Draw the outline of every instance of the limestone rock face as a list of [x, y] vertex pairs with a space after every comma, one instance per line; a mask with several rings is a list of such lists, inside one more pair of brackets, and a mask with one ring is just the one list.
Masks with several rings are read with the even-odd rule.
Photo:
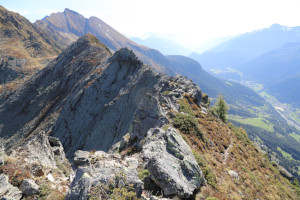
[[108, 154], [102, 151], [98, 151], [91, 153], [87, 152], [85, 153], [81, 151], [74, 154], [82, 158], [75, 157], [75, 159], [80, 160], [84, 160], [82, 156], [88, 156], [84, 159], [90, 161], [90, 167], [79, 167], [76, 172], [76, 175], [70, 187], [70, 189], [66, 199], [87, 199], [89, 191], [92, 187], [95, 187], [100, 184], [107, 186], [113, 183], [114, 185], [121, 178], [127, 186], [128, 185], [132, 184], [134, 189], [137, 193], [138, 196], [140, 196], [143, 188], [143, 182], [139, 181], [137, 170], [138, 164], [138, 160], [133, 157], [127, 157], [123, 160], [119, 154]]
[[35, 194], [39, 193], [39, 186], [31, 179], [24, 179], [20, 187], [21, 190], [23, 194], [30, 196]]
[[21, 199], [22, 195], [22, 192], [16, 187], [15, 187], [8, 182], [8, 177], [6, 175], [2, 174], [0, 174], [0, 197], [4, 198], [5, 199], [12, 199], [17, 200]]
[[145, 159], [147, 163], [146, 168], [150, 171], [152, 180], [159, 186], [161, 187], [165, 195], [178, 195], [183, 198], [187, 198], [193, 195], [193, 192], [201, 186], [205, 181], [202, 172], [197, 163], [189, 147], [175, 129], [169, 128], [166, 132], [161, 129], [151, 129], [148, 133], [147, 141], [143, 148], [144, 159]]

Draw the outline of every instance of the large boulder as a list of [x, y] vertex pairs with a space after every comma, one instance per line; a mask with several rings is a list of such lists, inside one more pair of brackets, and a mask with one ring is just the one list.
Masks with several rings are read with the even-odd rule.
[[149, 130], [147, 137], [147, 141], [143, 147], [144, 160], [145, 159], [147, 164], [146, 168], [150, 171], [152, 180], [162, 189], [165, 195], [177, 195], [183, 198], [188, 198], [192, 196], [195, 190], [199, 189], [205, 182], [202, 172], [197, 163], [190, 148], [178, 133], [175, 129], [170, 127], [167, 131], [158, 128]]
[[28, 195], [26, 196], [31, 196], [35, 194], [39, 193], [39, 186], [33, 181], [35, 180], [29, 179], [24, 179], [20, 187], [21, 190], [23, 194]]
[[86, 167], [79, 167], [76, 172], [76, 175], [70, 187], [70, 189], [66, 198], [70, 200], [75, 199], [82, 200], [88, 198], [89, 191], [93, 188], [95, 188], [100, 185], [107, 186], [117, 182], [122, 179], [123, 183], [128, 186], [132, 184], [134, 190], [139, 197], [141, 195], [143, 187], [143, 182], [139, 180], [137, 171], [138, 163], [137, 158], [131, 157], [126, 157], [123, 160], [119, 154], [109, 154], [101, 151], [91, 152], [92, 153], [86, 152], [81, 151], [79, 152], [75, 152], [75, 155], [80, 156], [82, 161], [85, 154], [86, 156], [85, 160], [89, 160], [90, 165]]
[[6, 199], [10, 199], [17, 200], [21, 199], [22, 195], [22, 192], [16, 187], [15, 187], [8, 182], [8, 177], [4, 174], [0, 174], [0, 197]]

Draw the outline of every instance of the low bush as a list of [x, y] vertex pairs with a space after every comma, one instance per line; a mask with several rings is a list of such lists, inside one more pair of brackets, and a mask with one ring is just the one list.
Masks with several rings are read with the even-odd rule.
[[136, 194], [134, 191], [133, 185], [127, 182], [127, 178], [123, 170], [120, 171], [116, 171], [115, 174], [114, 179], [110, 180], [108, 184], [99, 183], [96, 185], [91, 187], [91, 188], [88, 195], [89, 199], [90, 200], [112, 199], [119, 200], [137, 200]]
[[207, 181], [208, 185], [209, 185], [214, 188], [216, 188], [217, 184], [216, 176], [214, 172], [208, 165], [206, 162], [201, 156], [198, 152], [194, 151], [193, 152], [194, 156], [203, 173], [204, 176]]
[[140, 170], [138, 173], [138, 176], [140, 180], [142, 180], [146, 177], [150, 175], [150, 174], [149, 170], [145, 169], [142, 169], [144, 170]]
[[8, 157], [6, 157], [5, 164], [1, 166], [0, 167], [0, 173], [4, 173], [5, 174], [9, 177], [9, 182], [13, 185], [19, 187], [25, 178], [30, 178], [30, 170], [23, 165], [20, 160], [16, 159], [12, 159]]

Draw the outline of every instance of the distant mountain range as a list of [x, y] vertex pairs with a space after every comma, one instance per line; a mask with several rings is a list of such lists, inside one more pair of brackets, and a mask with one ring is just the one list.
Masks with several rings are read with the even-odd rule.
[[190, 51], [175, 41], [173, 40], [162, 37], [157, 36], [154, 34], [150, 36], [144, 39], [143, 39], [136, 37], [130, 38], [130, 39], [139, 44], [150, 47], [151, 48], [156, 49], [163, 53], [165, 55], [185, 55], [185, 56], [189, 55]]
[[281, 47], [259, 56], [259, 57], [255, 58], [248, 62], [241, 64], [237, 69], [244, 73], [247, 77], [260, 83], [266, 84], [267, 85], [271, 85], [275, 83], [288, 78], [295, 75], [300, 74], [300, 42], [296, 43], [290, 43], [286, 44]]
[[35, 22], [38, 27], [52, 35], [56, 40], [66, 46], [73, 42], [78, 38], [88, 33], [95, 35], [99, 40], [113, 51], [115, 51], [121, 48], [126, 47], [134, 51], [137, 56], [145, 63], [153, 66], [156, 71], [166, 73], [168, 72], [166, 60], [165, 60], [163, 55], [158, 51], [135, 43], [126, 37], [98, 18], [94, 17], [86, 18], [80, 14], [74, 11], [65, 8], [64, 12], [53, 13], [49, 16]]
[[[265, 90], [282, 102], [291, 104], [296, 107], [300, 108], [300, 95], [298, 95], [297, 79], [299, 81], [300, 71], [300, 27], [286, 27], [278, 24], [275, 24], [268, 28], [241, 35], [226, 42], [200, 55], [194, 53], [189, 55], [200, 62], [205, 69], [210, 69], [220, 77], [238, 82], [247, 80], [253, 81], [257, 83], [264, 84]], [[234, 68], [234, 70], [224, 69], [228, 67]]]
[[243, 34], [228, 41], [212, 49], [201, 54], [193, 53], [190, 56], [202, 64], [205, 69], [223, 69], [228, 67], [232, 67], [234, 68], [238, 67], [242, 64], [270, 51], [274, 50], [288, 43], [296, 42], [300, 42], [300, 27], [288, 27], [282, 26], [278, 24], [271, 25], [271, 27], [255, 31], [249, 33]]

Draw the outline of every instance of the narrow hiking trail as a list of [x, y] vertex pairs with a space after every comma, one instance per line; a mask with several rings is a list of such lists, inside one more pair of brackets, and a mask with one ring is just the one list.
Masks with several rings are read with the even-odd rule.
[[[224, 166], [227, 162], [227, 161], [229, 154], [229, 150], [233, 147], [232, 143], [233, 145], [233, 140], [232, 136], [231, 136], [231, 140], [230, 144], [226, 150], [225, 150], [223, 162]], [[231, 132], [229, 128], [230, 136], [231, 134]]]

